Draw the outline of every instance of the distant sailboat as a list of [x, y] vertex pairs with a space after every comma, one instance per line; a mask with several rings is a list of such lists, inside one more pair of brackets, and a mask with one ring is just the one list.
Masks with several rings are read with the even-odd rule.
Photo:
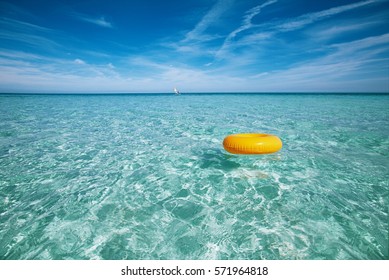
[[174, 88], [174, 92], [176, 95], [180, 95], [180, 91], [176, 88]]

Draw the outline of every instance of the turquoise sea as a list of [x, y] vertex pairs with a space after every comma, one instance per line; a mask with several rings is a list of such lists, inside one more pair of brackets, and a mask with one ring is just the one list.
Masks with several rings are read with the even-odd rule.
[[[175, 96], [171, 94], [117, 95], [4, 95], [0, 96], [0, 259], [271, 259], [388, 259], [389, 151], [389, 95], [359, 94], [195, 94]], [[226, 135], [241, 132], [260, 132], [278, 135], [283, 140], [283, 149], [275, 154], [255, 156], [241, 156], [229, 154], [223, 149], [222, 142]]]

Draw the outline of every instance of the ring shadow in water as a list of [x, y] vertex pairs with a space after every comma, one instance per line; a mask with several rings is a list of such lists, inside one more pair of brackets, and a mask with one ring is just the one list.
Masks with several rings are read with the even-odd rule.
[[[202, 169], [206, 169], [211, 168], [227, 172], [236, 171], [239, 177], [244, 178], [254, 178], [265, 179], [270, 176], [262, 170], [257, 167], [251, 165], [245, 166], [235, 161], [238, 157], [237, 155], [229, 154], [224, 152], [219, 149], [210, 149], [198, 155], [199, 159], [199, 167]], [[278, 156], [276, 157], [267, 158], [267, 160], [279, 160]]]
[[220, 149], [210, 149], [199, 155], [200, 161], [199, 167], [203, 169], [209, 168], [213, 168], [222, 170], [226, 171], [230, 171], [234, 169], [239, 168], [241, 165], [233, 160], [236, 156], [227, 154], [222, 152]]

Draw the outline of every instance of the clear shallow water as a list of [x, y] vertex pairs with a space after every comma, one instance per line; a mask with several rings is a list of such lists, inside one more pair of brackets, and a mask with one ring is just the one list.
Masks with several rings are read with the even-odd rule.
[[[388, 259], [389, 123], [389, 96], [317, 95], [186, 95], [65, 96], [0, 96], [0, 259]], [[261, 132], [277, 134], [285, 146], [277, 154], [258, 156], [238, 156], [225, 153], [221, 143], [226, 135], [240, 132]]]

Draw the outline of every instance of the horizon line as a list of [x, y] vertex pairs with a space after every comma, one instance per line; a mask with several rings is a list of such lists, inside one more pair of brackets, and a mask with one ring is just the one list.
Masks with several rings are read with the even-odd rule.
[[[263, 94], [286, 95], [313, 95], [317, 94], [328, 95], [389, 95], [389, 91], [385, 92], [384, 91], [368, 92], [338, 91], [340, 92], [320, 91], [294, 91], [288, 92], [266, 91], [247, 91], [237, 92], [225, 91], [227, 92], [219, 91], [211, 92], [193, 91], [188, 92], [181, 92], [180, 95], [215, 95], [219, 94], [230, 95], [240, 95], [238, 94], [247, 95]], [[165, 92], [0, 92], [0, 95], [170, 95], [175, 96], [175, 93]]]

